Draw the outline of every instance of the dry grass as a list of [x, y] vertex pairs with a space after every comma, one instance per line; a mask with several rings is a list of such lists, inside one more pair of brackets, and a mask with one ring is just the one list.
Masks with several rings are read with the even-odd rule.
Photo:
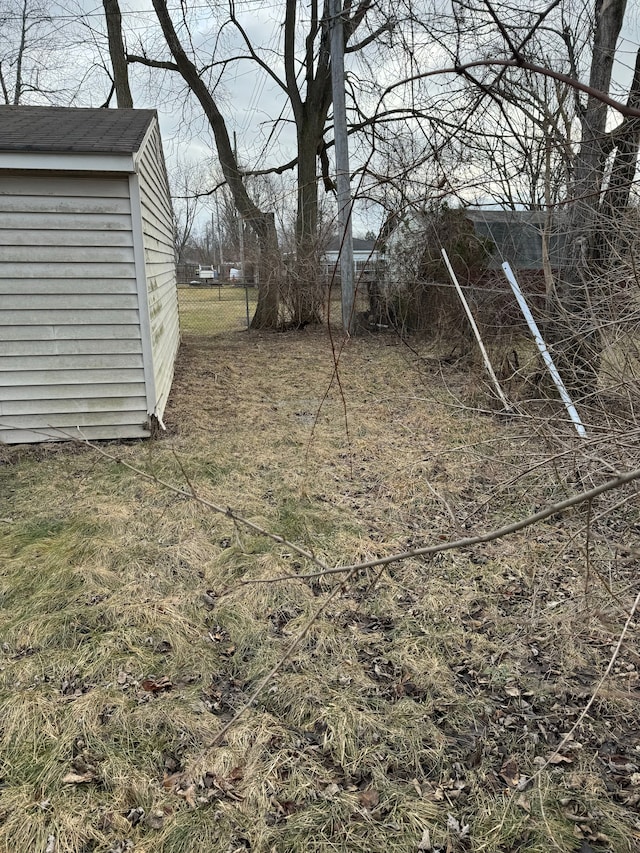
[[[333, 578], [250, 585], [238, 581], [313, 570], [297, 555], [139, 477], [88, 448], [54, 445], [6, 449], [0, 459], [0, 591], [2, 655], [0, 677], [0, 848], [20, 851], [214, 853], [237, 851], [418, 851], [445, 851], [632, 851], [638, 849], [640, 802], [637, 619], [611, 678], [559, 760], [533, 776], [577, 718], [604, 669], [637, 585], [638, 506], [632, 488], [592, 507], [589, 562], [585, 561], [585, 508], [477, 549], [396, 563], [382, 573], [363, 571], [334, 599], [255, 704], [215, 749], [207, 746], [340, 581]], [[435, 357], [417, 358], [390, 336], [351, 341], [339, 370], [348, 412], [332, 379], [331, 349], [325, 333], [266, 335], [240, 333], [209, 339], [186, 336], [167, 419], [169, 434], [156, 442], [106, 445], [117, 457], [237, 511], [338, 565], [498, 526], [609, 476], [606, 465], [630, 462], [638, 450], [629, 432], [596, 440], [585, 454], [566, 428], [562, 446], [550, 424], [498, 420], [463, 406], [477, 397], [482, 378], [441, 368]]]

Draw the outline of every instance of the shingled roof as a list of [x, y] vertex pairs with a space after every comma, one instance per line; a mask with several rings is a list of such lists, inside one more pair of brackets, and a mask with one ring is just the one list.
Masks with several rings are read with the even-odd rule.
[[152, 110], [23, 106], [0, 106], [0, 151], [131, 154], [138, 151], [150, 124], [156, 113]]

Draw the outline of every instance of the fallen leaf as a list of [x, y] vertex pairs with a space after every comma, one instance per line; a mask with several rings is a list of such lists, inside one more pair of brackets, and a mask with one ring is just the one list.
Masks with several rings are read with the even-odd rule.
[[165, 771], [163, 778], [162, 785], [165, 790], [170, 790], [179, 784], [183, 780], [184, 776], [184, 772], [177, 772], [169, 774]]
[[173, 686], [171, 681], [166, 677], [157, 678], [151, 677], [142, 681], [141, 685], [145, 691], [152, 692], [159, 692], [163, 690], [170, 690]]
[[470, 824], [461, 824], [453, 815], [449, 813], [447, 819], [447, 827], [448, 831], [456, 835], [461, 839], [462, 839], [468, 836], [470, 831]]
[[548, 763], [554, 765], [559, 765], [565, 763], [569, 764], [573, 763], [573, 759], [570, 757], [562, 755], [558, 753], [554, 753], [546, 759]]
[[163, 811], [159, 810], [150, 813], [147, 817], [145, 822], [150, 828], [155, 829], [160, 829], [163, 827], [165, 818]]
[[127, 821], [132, 825], [130, 826], [135, 826], [142, 821], [145, 815], [145, 810], [141, 807], [131, 808], [125, 817]]
[[531, 806], [529, 801], [527, 797], [522, 793], [516, 800], [516, 805], [528, 814], [529, 814], [531, 810]]
[[183, 797], [191, 809], [192, 808], [196, 808], [196, 791], [195, 786], [192, 782], [188, 787], [182, 790], [177, 791], [178, 796]]
[[378, 792], [374, 789], [371, 788], [361, 792], [358, 796], [359, 803], [364, 808], [370, 811], [374, 809], [379, 803], [380, 798]]
[[500, 777], [511, 787], [517, 787], [520, 779], [520, 774], [518, 766], [514, 757], [509, 757], [503, 764], [499, 772]]
[[428, 853], [433, 850], [431, 842], [429, 829], [425, 828], [423, 832], [422, 838], [417, 846], [417, 850], [421, 853]]
[[69, 772], [62, 779], [62, 784], [85, 784], [93, 782], [97, 778], [95, 773], [92, 771], [88, 771], [84, 773]]

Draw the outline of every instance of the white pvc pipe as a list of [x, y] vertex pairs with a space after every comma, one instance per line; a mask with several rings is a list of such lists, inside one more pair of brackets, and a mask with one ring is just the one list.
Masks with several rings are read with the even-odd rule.
[[534, 338], [551, 376], [558, 389], [567, 411], [579, 435], [584, 438], [587, 434], [584, 426], [562, 380], [528, 306], [513, 272], [508, 262], [503, 262], [502, 267]]
[[476, 323], [448, 257], [446, 250], [442, 247], [441, 252], [450, 276], [458, 294], [477, 341], [480, 348], [485, 365], [498, 394], [504, 405], [505, 409], [510, 410], [512, 407], [502, 390], [494, 371], [485, 348]]

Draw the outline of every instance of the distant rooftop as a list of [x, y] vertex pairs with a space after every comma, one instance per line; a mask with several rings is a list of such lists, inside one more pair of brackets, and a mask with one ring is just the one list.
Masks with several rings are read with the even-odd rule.
[[[374, 251], [375, 247], [375, 241], [366, 239], [357, 238], [353, 238], [353, 247], [354, 251]], [[337, 237], [333, 237], [328, 244], [326, 251], [336, 251], [340, 250], [342, 241]]]
[[131, 154], [139, 150], [150, 124], [156, 113], [152, 110], [47, 107], [31, 106], [0, 106], [0, 151], [37, 152]]

